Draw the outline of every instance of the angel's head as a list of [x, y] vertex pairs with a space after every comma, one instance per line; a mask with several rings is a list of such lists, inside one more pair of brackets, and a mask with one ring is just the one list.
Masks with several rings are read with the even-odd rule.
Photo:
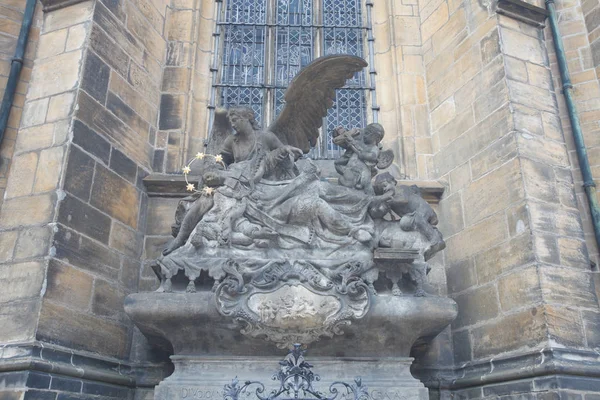
[[365, 127], [363, 135], [363, 139], [364, 143], [370, 145], [377, 144], [383, 139], [384, 135], [384, 130], [383, 126], [377, 123], [371, 123]]
[[254, 112], [251, 108], [242, 106], [237, 106], [229, 109], [227, 114], [230, 122], [234, 130], [234, 134], [240, 134], [238, 133], [246, 134], [250, 133], [254, 130], [260, 130], [260, 127], [256, 121]]
[[381, 195], [387, 192], [395, 189], [397, 181], [389, 172], [385, 172], [376, 176], [373, 185], [374, 190], [377, 195]]

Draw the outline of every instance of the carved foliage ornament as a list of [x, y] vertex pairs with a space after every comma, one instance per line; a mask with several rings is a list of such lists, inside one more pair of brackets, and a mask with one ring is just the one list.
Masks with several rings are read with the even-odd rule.
[[215, 295], [217, 308], [222, 315], [233, 318], [244, 325], [241, 333], [253, 337], [263, 337], [275, 343], [279, 348], [285, 348], [296, 342], [310, 343], [322, 336], [331, 337], [337, 334], [343, 334], [341, 327], [350, 324], [352, 319], [362, 318], [368, 311], [371, 303], [371, 287], [360, 277], [364, 270], [362, 263], [358, 262], [340, 269], [343, 273], [327, 275], [308, 261], [297, 261], [280, 260], [266, 262], [259, 272], [245, 281], [242, 267], [233, 260], [228, 260], [226, 268], [227, 275], [216, 287]]
[[280, 383], [279, 388], [274, 389], [267, 393], [263, 383], [256, 381], [247, 381], [241, 386], [236, 376], [231, 383], [224, 386], [224, 400], [239, 400], [241, 396], [247, 397], [252, 395], [250, 388], [254, 387], [254, 395], [260, 400], [288, 400], [295, 399], [336, 400], [341, 393], [341, 398], [357, 400], [370, 400], [371, 397], [368, 392], [368, 388], [362, 384], [361, 378], [357, 377], [352, 384], [339, 381], [333, 382], [329, 387], [329, 396], [314, 387], [313, 383], [320, 380], [320, 376], [312, 372], [312, 365], [306, 362], [304, 358], [304, 351], [299, 344], [294, 344], [288, 355], [280, 363], [280, 370], [271, 377]]

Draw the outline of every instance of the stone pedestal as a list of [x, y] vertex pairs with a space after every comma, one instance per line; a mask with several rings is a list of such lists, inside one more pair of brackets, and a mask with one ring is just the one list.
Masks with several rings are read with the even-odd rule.
[[[259, 381], [265, 385], [266, 395], [273, 389], [279, 389], [279, 382], [270, 379], [278, 369], [282, 357], [220, 357], [184, 356], [171, 356], [175, 367], [175, 372], [155, 388], [155, 400], [224, 400], [224, 386], [237, 377], [242, 385], [246, 381]], [[421, 382], [411, 376], [410, 367], [413, 359], [408, 357], [398, 357], [382, 359], [370, 358], [348, 358], [310, 357], [310, 351], [306, 356], [308, 362], [313, 365], [312, 371], [320, 376], [321, 380], [313, 385], [327, 397], [334, 396], [329, 391], [330, 384], [337, 381], [352, 383], [356, 377], [361, 377], [363, 386], [366, 386], [373, 400], [428, 400], [428, 391]], [[256, 386], [252, 386], [239, 397], [249, 400], [258, 399], [255, 394]], [[338, 399], [348, 398], [345, 390], [340, 390]]]
[[[286, 353], [286, 349], [278, 349], [274, 343], [241, 334], [243, 327], [219, 314], [215, 305], [214, 293], [207, 291], [195, 293], [141, 293], [128, 296], [125, 302], [125, 310], [140, 329], [152, 343], [175, 354], [171, 357], [176, 371], [156, 387], [155, 400], [201, 399], [208, 400], [222, 400], [224, 386], [237, 377], [242, 385], [246, 381], [259, 381], [265, 385], [264, 397], [280, 384], [272, 379]], [[428, 391], [421, 382], [411, 376], [410, 369], [413, 360], [409, 356], [412, 345], [418, 338], [435, 336], [457, 316], [457, 305], [452, 299], [437, 297], [394, 296], [390, 294], [381, 294], [373, 297], [370, 310], [366, 315], [343, 328], [343, 334], [329, 338], [323, 337], [307, 346], [307, 362], [313, 365], [313, 372], [321, 376], [321, 381], [314, 381], [315, 388], [330, 398], [329, 385], [337, 380], [351, 385], [356, 377], [361, 377], [373, 400], [428, 399]], [[254, 390], [248, 390], [240, 399], [255, 400]], [[340, 393], [336, 399], [348, 398]]]

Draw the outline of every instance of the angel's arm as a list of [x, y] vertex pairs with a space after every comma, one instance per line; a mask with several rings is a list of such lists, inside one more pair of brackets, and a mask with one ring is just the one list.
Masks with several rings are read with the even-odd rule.
[[230, 136], [226, 138], [220, 151], [220, 154], [223, 158], [223, 162], [227, 165], [234, 163], [235, 159], [234, 160], [233, 150], [232, 146], [233, 140], [231, 136]]

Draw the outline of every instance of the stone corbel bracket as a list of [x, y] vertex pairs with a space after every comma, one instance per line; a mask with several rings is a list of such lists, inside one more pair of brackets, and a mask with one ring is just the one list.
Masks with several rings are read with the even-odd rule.
[[86, 1], [90, 1], [88, 0], [40, 0], [43, 7], [43, 12], [48, 12], [63, 8], [79, 3]]
[[491, 6], [497, 13], [539, 28], [543, 28], [545, 25], [545, 21], [548, 15], [548, 11], [544, 8], [538, 7], [521, 0], [487, 0], [489, 1], [482, 0], [482, 3], [489, 11]]
[[[186, 181], [182, 175], [156, 174], [152, 174], [143, 179], [149, 197], [183, 198], [191, 194], [186, 190]], [[443, 185], [436, 181], [399, 180], [397, 185], [417, 185], [420, 189], [423, 197], [429, 204], [438, 204], [442, 196], [445, 189]], [[200, 178], [189, 175], [188, 180], [195, 183]]]

